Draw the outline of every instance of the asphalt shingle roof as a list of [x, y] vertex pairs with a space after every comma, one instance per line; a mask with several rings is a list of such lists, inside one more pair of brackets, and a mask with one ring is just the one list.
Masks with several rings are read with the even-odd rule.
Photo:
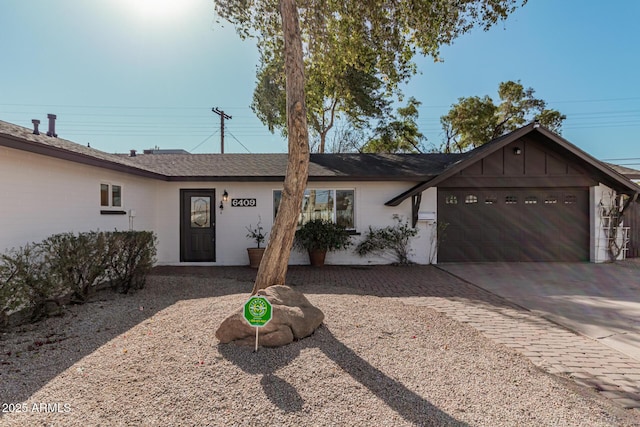
[[[0, 121], [0, 144], [106, 168], [115, 168], [133, 173], [144, 174], [167, 180], [282, 180], [286, 172], [288, 154], [284, 153], [277, 154], [139, 154], [134, 157], [128, 155], [107, 153], [60, 138], [46, 136], [46, 131], [34, 136], [32, 129]], [[311, 154], [308, 179], [323, 180], [426, 180], [438, 175], [469, 154]]]
[[50, 137], [46, 135], [46, 130], [41, 130], [39, 135], [33, 134], [33, 129], [27, 128], [6, 122], [0, 120], [0, 137], [4, 136], [15, 140], [19, 140], [34, 145], [38, 145], [45, 149], [47, 148], [53, 151], [64, 152], [78, 155], [110, 163], [114, 163], [135, 168], [139, 168], [140, 166], [121, 156], [111, 154], [61, 138], [55, 137]]
[[[423, 179], [437, 175], [449, 165], [457, 160], [458, 155], [430, 154], [413, 155], [399, 154], [311, 154], [308, 177], [322, 179], [398, 180], [407, 179]], [[285, 176], [288, 154], [142, 154], [128, 159], [144, 168], [172, 177], [245, 178], [280, 179]]]

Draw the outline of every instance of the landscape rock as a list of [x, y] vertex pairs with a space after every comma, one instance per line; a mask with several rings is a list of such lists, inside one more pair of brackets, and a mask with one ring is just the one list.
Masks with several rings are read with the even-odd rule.
[[[324, 315], [321, 310], [311, 304], [303, 294], [287, 286], [275, 285], [258, 291], [257, 295], [265, 297], [272, 304], [272, 320], [263, 327], [259, 328], [259, 345], [267, 347], [279, 347], [311, 335], [322, 323], [324, 319]], [[243, 317], [243, 308], [239, 307], [236, 311], [224, 320], [214, 335], [223, 344], [232, 342], [238, 345], [255, 345], [255, 327], [249, 325]]]

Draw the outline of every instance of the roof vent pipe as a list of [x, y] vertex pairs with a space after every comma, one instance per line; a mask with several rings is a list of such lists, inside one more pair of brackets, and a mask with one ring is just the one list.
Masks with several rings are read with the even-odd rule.
[[55, 121], [57, 117], [56, 115], [52, 114], [48, 114], [47, 116], [49, 120], [49, 126], [47, 134], [47, 136], [53, 137], [57, 137], [58, 136], [55, 132]]
[[40, 120], [34, 119], [32, 119], [32, 123], [34, 127], [33, 134], [38, 135], [40, 135], [39, 128]]
[[136, 151], [135, 149], [131, 149], [130, 152], [130, 157], [136, 157]]

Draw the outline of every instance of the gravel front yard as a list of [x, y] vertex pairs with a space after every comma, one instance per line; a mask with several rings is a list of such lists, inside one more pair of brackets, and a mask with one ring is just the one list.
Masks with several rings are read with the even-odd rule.
[[196, 277], [152, 276], [144, 290], [129, 296], [100, 293], [102, 299], [83, 306], [71, 306], [64, 317], [54, 318], [0, 335], [0, 425], [15, 426], [55, 425], [66, 426], [233, 426], [237, 425], [332, 426], [472, 425], [477, 426], [613, 426], [640, 425], [638, 411], [625, 411], [594, 393], [561, 378], [544, 373], [515, 352], [490, 341], [468, 326], [451, 320], [427, 308], [407, 306], [394, 299], [360, 295], [344, 288], [309, 286], [296, 287], [326, 314], [325, 323], [313, 336], [283, 348], [258, 350], [218, 344], [213, 334], [223, 319], [247, 300], [252, 283]]

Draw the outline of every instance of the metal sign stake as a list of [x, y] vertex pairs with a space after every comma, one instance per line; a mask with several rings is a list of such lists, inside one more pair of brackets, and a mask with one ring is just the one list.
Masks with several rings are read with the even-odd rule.
[[255, 350], [253, 351], [257, 352], [258, 350], [258, 333], [259, 329], [258, 327], [254, 328], [256, 329], [255, 346]]

